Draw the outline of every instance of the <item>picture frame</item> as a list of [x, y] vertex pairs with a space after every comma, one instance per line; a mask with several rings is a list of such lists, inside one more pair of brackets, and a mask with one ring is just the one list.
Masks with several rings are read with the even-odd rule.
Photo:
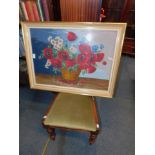
[[58, 92], [63, 92], [84, 95], [106, 97], [112, 98], [113, 97], [116, 80], [120, 61], [122, 48], [125, 34], [126, 27], [126, 23], [108, 23], [74, 22], [21, 22], [24, 41], [26, 59], [27, 63], [30, 85], [31, 89], [37, 89]]

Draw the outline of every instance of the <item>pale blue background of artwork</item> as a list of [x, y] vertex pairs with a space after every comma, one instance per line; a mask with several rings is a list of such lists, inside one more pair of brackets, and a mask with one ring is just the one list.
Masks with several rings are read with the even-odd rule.
[[83, 77], [88, 78], [92, 78], [99, 79], [103, 79], [104, 76], [104, 79], [108, 80], [108, 78], [105, 71], [100, 69], [95, 69], [97, 70], [93, 73], [89, 74], [84, 74], [80, 73], [79, 77], [81, 77], [85, 78]]
[[[47, 60], [45, 58], [41, 60], [38, 59], [39, 56], [44, 48], [47, 48], [49, 44], [48, 39], [49, 36], [53, 36], [51, 37], [54, 38], [57, 36], [60, 36], [66, 44], [70, 47], [74, 44], [77, 48], [81, 43], [89, 43], [90, 45], [99, 44], [103, 44], [104, 46], [104, 50], [105, 56], [104, 61], [108, 62], [105, 66], [98, 63], [96, 71], [94, 73], [86, 74], [80, 74], [80, 77], [86, 77], [91, 78], [104, 79], [109, 80], [110, 78], [112, 63], [114, 54], [116, 38], [117, 38], [117, 31], [111, 31], [113, 30], [108, 31], [102, 30], [82, 29], [68, 29], [70, 30], [64, 29], [63, 29], [43, 28], [30, 28], [30, 32], [32, 48], [32, 53], [35, 54], [34, 65], [35, 73], [52, 74], [50, 75], [54, 74], [52, 66], [47, 69], [44, 67], [46, 63]], [[73, 32], [77, 35], [77, 39], [75, 41], [69, 42], [67, 39], [67, 33], [69, 32]], [[57, 74], [59, 75], [62, 73], [58, 72]]]

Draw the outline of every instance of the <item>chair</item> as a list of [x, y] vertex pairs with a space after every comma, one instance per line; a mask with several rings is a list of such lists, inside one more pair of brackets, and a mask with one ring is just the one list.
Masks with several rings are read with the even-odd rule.
[[89, 144], [93, 144], [94, 143], [98, 133], [99, 133], [99, 125], [95, 102], [94, 98], [92, 97], [80, 95], [71, 94], [63, 93], [59, 93], [55, 98], [44, 117], [43, 116], [43, 120], [42, 124], [47, 130], [49, 134], [51, 139], [54, 140], [56, 136], [55, 129], [58, 128], [69, 130], [85, 131], [90, 132], [89, 143]]

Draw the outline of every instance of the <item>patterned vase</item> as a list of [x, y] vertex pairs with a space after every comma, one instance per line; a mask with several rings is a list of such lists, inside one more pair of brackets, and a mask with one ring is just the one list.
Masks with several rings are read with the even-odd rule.
[[74, 71], [70, 71], [66, 69], [64, 69], [63, 67], [61, 71], [63, 80], [65, 80], [67, 82], [74, 82], [78, 81], [79, 76], [80, 72], [80, 69], [78, 69]]

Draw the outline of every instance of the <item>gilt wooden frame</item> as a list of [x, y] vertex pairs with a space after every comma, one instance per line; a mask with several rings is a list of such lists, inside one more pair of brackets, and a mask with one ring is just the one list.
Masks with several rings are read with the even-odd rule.
[[[78, 94], [84, 95], [95, 96], [107, 97], [112, 98], [114, 91], [117, 75], [118, 70], [120, 61], [122, 48], [125, 34], [126, 27], [126, 23], [97, 23], [81, 22], [83, 23], [77, 22], [23, 22], [21, 24], [23, 33], [25, 50], [26, 52], [26, 58], [28, 69], [30, 85], [31, 88], [36, 89], [52, 91], [58, 92], [62, 92]], [[87, 87], [86, 88], [85, 84], [77, 86], [77, 84], [67, 84], [63, 85], [59, 84], [51, 84], [48, 82], [40, 83], [36, 81], [36, 77], [34, 67], [32, 47], [31, 36], [30, 29], [58, 29], [73, 30], [75, 29], [83, 31], [88, 29], [92, 31], [92, 32], [96, 30], [111, 32], [115, 31], [117, 35], [116, 36], [114, 47], [112, 63], [110, 73], [110, 77], [107, 84], [106, 89], [102, 89], [102, 86], [100, 89], [93, 87], [95, 86]], [[102, 37], [106, 39], [107, 35]], [[100, 82], [97, 82], [98, 86], [100, 85]], [[43, 80], [46, 81], [45, 77]]]

